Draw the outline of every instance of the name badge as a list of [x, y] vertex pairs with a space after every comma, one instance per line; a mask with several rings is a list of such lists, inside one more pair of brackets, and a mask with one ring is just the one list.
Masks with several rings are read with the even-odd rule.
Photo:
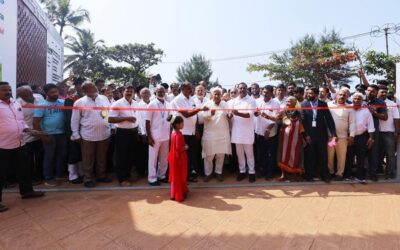
[[317, 122], [316, 121], [312, 121], [312, 127], [316, 127], [317, 126]]

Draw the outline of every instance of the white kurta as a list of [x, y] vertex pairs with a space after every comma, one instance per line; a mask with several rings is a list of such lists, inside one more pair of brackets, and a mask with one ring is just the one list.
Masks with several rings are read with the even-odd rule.
[[[212, 156], [216, 154], [231, 154], [231, 145], [229, 129], [229, 122], [227, 117], [228, 111], [216, 111], [214, 116], [211, 115], [211, 110], [209, 111], [202, 112], [202, 116], [204, 117], [204, 130], [202, 140], [202, 157], [204, 158], [207, 156]], [[215, 109], [220, 108], [224, 109], [228, 108], [228, 104], [222, 100], [218, 106], [213, 102], [215, 101], [210, 100], [203, 105], [211, 109]]]
[[253, 109], [251, 110], [239, 110], [240, 113], [249, 113], [251, 118], [245, 118], [238, 116], [233, 115], [232, 122], [232, 143], [239, 144], [254, 144], [255, 137], [254, 132], [254, 120], [253, 118], [256, 106], [254, 99], [249, 96], [242, 98], [239, 96], [233, 100], [232, 105], [232, 109]]

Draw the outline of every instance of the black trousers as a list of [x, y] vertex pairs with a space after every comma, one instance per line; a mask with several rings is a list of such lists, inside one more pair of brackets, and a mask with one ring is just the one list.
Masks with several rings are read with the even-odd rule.
[[148, 162], [148, 158], [149, 152], [148, 154], [149, 149], [149, 145], [147, 141], [147, 136], [141, 135], [139, 135], [139, 138], [137, 147], [138, 148], [134, 151], [137, 152], [137, 166], [136, 164], [137, 172], [138, 174], [143, 177], [147, 176]]
[[135, 150], [138, 144], [138, 132], [137, 128], [133, 129], [127, 129], [117, 128], [115, 136], [116, 161], [116, 171], [117, 177], [119, 182], [126, 181], [129, 177], [132, 166], [136, 163], [135, 158], [137, 154], [136, 154]]
[[271, 137], [266, 140], [264, 136], [256, 135], [257, 150], [257, 154], [259, 166], [260, 169], [266, 178], [273, 178], [275, 170], [277, 163], [276, 159], [277, 153], [276, 148], [277, 150], [277, 136]]
[[235, 144], [231, 143], [232, 153], [231, 157], [230, 155], [229, 158], [229, 166], [228, 170], [232, 173], [234, 173], [238, 168], [238, 161], [236, 152], [236, 148]]
[[204, 125], [202, 124], [197, 124], [197, 132], [196, 132], [197, 134], [195, 138], [196, 138], [196, 150], [195, 150], [197, 162], [196, 163], [197, 169], [196, 171], [202, 176], [204, 176], [204, 162], [202, 156], [202, 139], [204, 131]]
[[77, 163], [82, 161], [82, 156], [81, 147], [80, 143], [73, 141], [69, 140], [68, 143], [68, 152], [67, 163], [70, 164], [77, 164]]
[[109, 146], [107, 152], [107, 159], [106, 172], [109, 173], [116, 171], [116, 152], [115, 154], [116, 148], [116, 132], [113, 132], [113, 129], [110, 137], [110, 141]]
[[375, 142], [372, 147], [368, 152], [369, 174], [371, 178], [371, 176], [376, 176], [379, 162], [380, 146], [379, 141], [380, 143], [380, 134], [377, 130], [375, 133], [374, 131], [373, 137]]
[[[255, 169], [257, 174], [258, 173], [262, 173], [263, 171], [263, 166], [261, 165], [260, 158], [262, 156], [259, 156], [260, 150], [260, 145], [261, 141], [257, 139], [258, 136], [255, 132], [255, 141], [253, 145], [254, 163]], [[246, 163], [246, 168], [248, 168], [247, 164]]]
[[26, 146], [13, 149], [0, 149], [0, 203], [2, 200], [2, 190], [5, 184], [6, 172], [7, 168], [15, 169], [16, 174], [19, 184], [20, 195], [26, 194], [33, 191], [29, 165], [29, 154], [27, 150]]
[[368, 133], [363, 133], [365, 134], [359, 135], [354, 137], [354, 142], [352, 146], [351, 147], [350, 154], [348, 155], [350, 159], [348, 160], [354, 161], [354, 157], [356, 156], [357, 157], [356, 170], [356, 177], [361, 180], [365, 180], [365, 166], [364, 166], [366, 155], [368, 151], [367, 144], [366, 146], [369, 137]]
[[305, 179], [309, 180], [316, 177], [320, 177], [323, 180], [327, 180], [329, 177], [329, 173], [327, 165], [327, 139], [312, 139], [312, 143], [305, 148]]
[[33, 179], [39, 180], [43, 179], [43, 153], [44, 155], [43, 146], [41, 140], [35, 140], [37, 141], [30, 142], [26, 144], [26, 150], [28, 151], [29, 157], [30, 157], [29, 162], [31, 173], [32, 180]]
[[185, 142], [188, 147], [187, 151], [188, 161], [188, 176], [197, 176], [198, 171], [197, 156], [197, 148], [195, 135], [184, 135]]
[[343, 176], [345, 178], [350, 178], [354, 176], [353, 170], [354, 168], [354, 149], [353, 145], [347, 147], [346, 160], [345, 170]]

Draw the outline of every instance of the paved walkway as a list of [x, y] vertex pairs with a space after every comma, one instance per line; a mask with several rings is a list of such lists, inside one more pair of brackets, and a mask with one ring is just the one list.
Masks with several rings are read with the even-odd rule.
[[188, 200], [181, 204], [169, 200], [167, 189], [82, 192], [49, 192], [44, 199], [30, 200], [21, 200], [16, 193], [5, 193], [4, 201], [10, 207], [10, 211], [0, 214], [0, 249], [188, 249], [363, 249], [400, 249], [400, 184], [370, 184], [365, 186], [349, 184], [332, 184], [327, 185], [251, 187], [233, 188], [192, 188]]

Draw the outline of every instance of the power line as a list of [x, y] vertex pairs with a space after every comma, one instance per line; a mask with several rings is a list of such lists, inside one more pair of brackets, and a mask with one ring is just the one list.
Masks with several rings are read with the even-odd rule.
[[369, 31], [371, 32], [366, 32], [354, 35], [348, 36], [341, 38], [341, 40], [347, 40], [354, 39], [362, 37], [371, 35], [373, 31]]
[[[277, 50], [259, 53], [253, 54], [242, 55], [229, 57], [221, 58], [210, 59], [209, 61], [214, 62], [226, 61], [233, 60], [243, 59], [247, 58], [260, 57], [273, 54], [276, 53], [281, 53], [286, 51], [286, 49], [280, 49], [282, 50]], [[165, 62], [161, 62], [161, 64], [178, 64], [185, 63], [182, 61], [169, 61]]]
[[396, 41], [398, 40], [394, 39], [396, 38], [390, 37], [393, 42], [400, 47], [400, 43]]
[[[275, 53], [282, 53], [288, 50], [289, 49], [279, 49], [281, 50], [276, 50], [258, 53], [235, 56], [219, 58], [210, 59], [209, 61], [214, 62], [218, 62], [236, 60], [250, 58], [261, 57], [274, 54]], [[356, 39], [361, 37], [368, 36], [379, 30], [375, 29], [374, 29], [369, 32], [366, 32], [348, 36], [341, 38], [341, 40], [346, 41], [344, 40]], [[181, 64], [185, 62], [183, 61], [168, 61], [164, 62], [159, 63], [161, 64]]]

